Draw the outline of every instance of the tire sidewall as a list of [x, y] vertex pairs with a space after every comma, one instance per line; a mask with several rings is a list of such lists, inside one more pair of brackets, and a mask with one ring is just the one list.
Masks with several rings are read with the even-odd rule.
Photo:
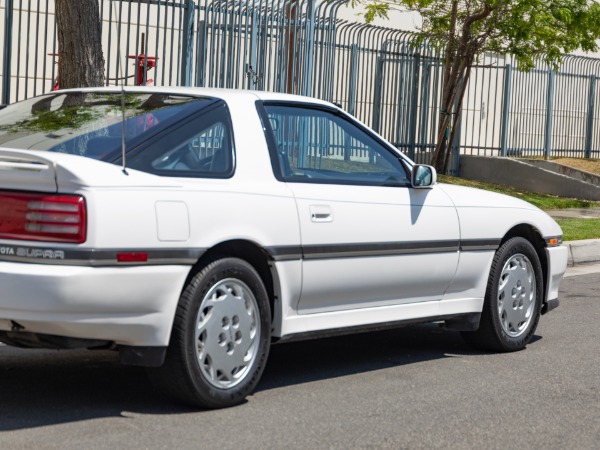
[[[241, 403], [256, 387], [264, 369], [268, 357], [270, 344], [271, 313], [268, 295], [261, 279], [257, 272], [245, 261], [235, 258], [224, 258], [211, 263], [194, 276], [184, 293], [191, 303], [184, 322], [185, 338], [184, 355], [190, 382], [194, 389], [200, 402], [215, 408], [232, 406]], [[260, 330], [259, 344], [256, 358], [242, 381], [234, 387], [226, 389], [217, 388], [208, 382], [201, 370], [197, 355], [195, 336], [198, 315], [201, 304], [208, 291], [218, 282], [228, 278], [233, 278], [241, 281], [247, 285], [254, 295], [259, 310]]]
[[[496, 253], [486, 295], [486, 302], [495, 334], [502, 349], [506, 351], [514, 351], [522, 349], [529, 343], [533, 336], [537, 327], [539, 321], [543, 299], [544, 292], [543, 283], [543, 275], [539, 258], [536, 251], [529, 241], [520, 237], [510, 239], [504, 243]], [[498, 291], [501, 274], [506, 263], [510, 258], [517, 254], [522, 254], [528, 258], [534, 271], [536, 292], [533, 316], [524, 333], [516, 337], [511, 336], [505, 332], [502, 326], [500, 315], [498, 309]]]

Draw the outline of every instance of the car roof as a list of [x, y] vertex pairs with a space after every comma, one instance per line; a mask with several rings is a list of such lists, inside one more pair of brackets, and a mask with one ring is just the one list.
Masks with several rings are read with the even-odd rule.
[[[236, 98], [245, 97], [252, 97], [258, 100], [267, 101], [286, 101], [316, 104], [331, 107], [336, 107], [329, 102], [310, 97], [291, 94], [252, 90], [214, 88], [192, 87], [155, 86], [123, 86], [124, 92], [129, 93], [139, 92], [142, 93], [162, 93], [199, 96], [205, 96], [219, 98], [228, 101], [235, 101]], [[120, 92], [122, 88], [118, 86], [108, 86], [104, 87], [80, 88], [56, 91], [57, 93], [62, 92]]]

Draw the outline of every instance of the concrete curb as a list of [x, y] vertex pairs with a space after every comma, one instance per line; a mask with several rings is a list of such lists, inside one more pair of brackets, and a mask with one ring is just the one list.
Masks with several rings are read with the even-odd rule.
[[600, 239], [591, 239], [589, 240], [565, 241], [564, 244], [568, 249], [569, 254], [568, 259], [568, 266], [573, 267], [571, 266], [588, 263], [600, 262]]

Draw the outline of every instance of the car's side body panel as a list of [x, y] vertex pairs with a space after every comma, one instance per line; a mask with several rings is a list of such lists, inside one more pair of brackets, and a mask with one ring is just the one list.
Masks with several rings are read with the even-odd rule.
[[[303, 268], [303, 286], [299, 309], [300, 313], [309, 313], [417, 302], [440, 299], [455, 274], [458, 258], [459, 227], [455, 209], [446, 195], [437, 189], [419, 191], [403, 187], [346, 186], [290, 183], [298, 205], [304, 255]], [[314, 207], [328, 208], [329, 222], [315, 220]]]
[[484, 299], [488, 276], [495, 250], [479, 250], [477, 251], [460, 251], [459, 263], [454, 277], [443, 296], [443, 301], [458, 299], [468, 297]]
[[283, 313], [281, 321], [281, 328], [275, 327], [273, 335], [279, 337], [290, 337], [294, 335], [312, 334], [328, 330], [359, 329], [377, 325], [398, 324], [405, 322], [433, 320], [441, 320], [466, 314], [482, 312], [483, 298], [467, 298], [463, 297], [444, 301], [434, 300], [430, 301], [400, 304], [325, 312], [310, 314], [299, 314], [287, 305], [283, 305]]

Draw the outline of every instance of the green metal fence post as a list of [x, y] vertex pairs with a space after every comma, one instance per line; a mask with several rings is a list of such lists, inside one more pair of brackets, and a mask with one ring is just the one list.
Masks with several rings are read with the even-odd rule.
[[307, 6], [306, 33], [306, 45], [304, 54], [305, 70], [302, 94], [308, 96], [312, 96], [313, 66], [314, 52], [316, 11], [315, 10], [315, 0], [308, 0]]
[[504, 87], [502, 108], [501, 137], [501, 156], [507, 156], [507, 149], [508, 127], [509, 118], [510, 110], [511, 90], [512, 84], [512, 65], [508, 63], [505, 67], [504, 82]]
[[356, 84], [357, 80], [358, 62], [358, 44], [352, 44], [350, 48], [351, 49], [350, 76], [348, 90], [348, 112], [353, 115], [355, 114], [356, 98], [356, 91], [357, 87]]
[[413, 58], [412, 85], [412, 89], [410, 101], [410, 120], [408, 141], [409, 149], [409, 157], [414, 160], [415, 158], [415, 154], [417, 118], [420, 74], [421, 56], [419, 53], [415, 53]]
[[191, 86], [192, 76], [193, 39], [193, 33], [195, 10], [194, 0], [186, 0], [184, 8], [183, 27], [182, 31], [181, 68], [181, 78], [180, 82], [182, 86]]
[[258, 35], [258, 18], [254, 8], [251, 15], [250, 40], [249, 56], [250, 58], [250, 63], [246, 65], [247, 83], [247, 88], [252, 90], [257, 88], [258, 59], [257, 57], [259, 36]]
[[415, 158], [415, 162], [422, 163], [424, 162], [424, 157], [427, 150], [427, 134], [429, 118], [429, 113], [430, 105], [429, 107], [430, 90], [431, 68], [431, 64], [429, 61], [424, 65], [421, 86], [420, 132], [419, 141], [421, 147], [421, 151], [418, 158]]
[[544, 151], [545, 159], [549, 159], [551, 156], [552, 136], [553, 116], [554, 93], [555, 79], [556, 74], [554, 70], [548, 70], [548, 87], [547, 91], [546, 114], [545, 139], [544, 140]]
[[388, 42], [385, 42], [382, 47], [377, 58], [374, 81], [375, 85], [373, 103], [373, 116], [372, 127], [376, 132], [380, 133], [381, 107], [383, 78], [385, 58]]
[[[456, 129], [453, 141], [449, 142], [452, 161], [448, 164], [449, 168], [449, 175], [455, 176], [459, 176], [460, 158], [460, 151], [462, 132], [462, 107], [461, 110], [458, 114], [458, 119], [456, 125]], [[465, 84], [464, 76], [460, 82], [454, 103], [453, 110], [456, 114], [459, 105], [460, 99], [463, 94], [463, 90], [469, 88]], [[452, 116], [449, 120], [453, 120]]]
[[207, 25], [205, 20], [203, 20], [198, 22], [196, 49], [196, 69], [195, 86], [206, 87], [206, 71], [207, 45], [206, 41]]
[[591, 152], [593, 131], [594, 117], [595, 104], [596, 88], [596, 81], [597, 79], [595, 75], [590, 75], [590, 81], [588, 102], [587, 123], [586, 129], [585, 152], [585, 158], [591, 158]]
[[13, 22], [13, 0], [5, 0], [5, 13], [4, 36], [4, 49], [3, 62], [2, 85], [2, 104], [7, 105], [10, 101], [11, 73], [12, 50]]

